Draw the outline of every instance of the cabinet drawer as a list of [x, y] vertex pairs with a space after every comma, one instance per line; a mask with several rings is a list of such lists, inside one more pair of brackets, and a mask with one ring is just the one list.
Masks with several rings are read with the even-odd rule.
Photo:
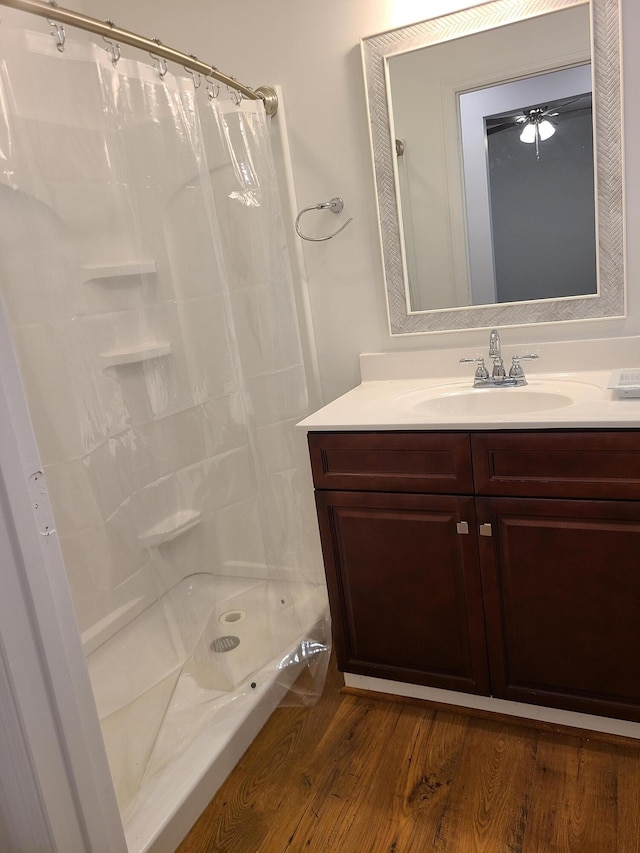
[[555, 432], [520, 432], [477, 433], [472, 435], [473, 462], [476, 491], [478, 495], [545, 497], [631, 499], [640, 499], [640, 432], [634, 430], [590, 432], [564, 430]]
[[416, 492], [472, 494], [473, 483], [469, 435], [464, 433], [355, 432], [333, 433], [309, 433], [309, 444], [314, 484], [317, 489], [352, 490], [371, 490], [389, 492]]

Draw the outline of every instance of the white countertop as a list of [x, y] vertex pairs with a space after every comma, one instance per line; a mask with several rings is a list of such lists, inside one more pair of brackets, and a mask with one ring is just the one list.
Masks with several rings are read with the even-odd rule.
[[537, 429], [640, 428], [640, 398], [618, 398], [616, 392], [606, 389], [611, 377], [611, 369], [531, 374], [527, 376], [528, 384], [520, 388], [472, 389], [472, 379], [460, 375], [413, 378], [368, 380], [301, 421], [298, 426], [308, 431], [399, 430]]

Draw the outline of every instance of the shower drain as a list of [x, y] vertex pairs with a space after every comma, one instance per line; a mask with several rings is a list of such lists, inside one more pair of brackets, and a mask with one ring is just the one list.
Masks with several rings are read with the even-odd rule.
[[215, 639], [211, 642], [209, 647], [213, 652], [220, 653], [227, 652], [237, 648], [240, 643], [239, 637], [231, 635], [227, 635]]

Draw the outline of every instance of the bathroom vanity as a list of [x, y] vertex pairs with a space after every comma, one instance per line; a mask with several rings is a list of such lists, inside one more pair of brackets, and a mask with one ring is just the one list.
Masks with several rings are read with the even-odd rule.
[[346, 671], [640, 721], [640, 431], [526, 431], [520, 432], [345, 432], [309, 434], [309, 442], [339, 667]]
[[[471, 382], [440, 378], [368, 381], [303, 422], [307, 430], [338, 664], [350, 685], [427, 698], [514, 713], [514, 703], [521, 703], [521, 717], [532, 705], [640, 723], [640, 400], [620, 400], [606, 386], [610, 370], [533, 376], [525, 388], [472, 392]], [[462, 696], [490, 698], [465, 703]], [[572, 401], [554, 404], [554, 394]]]

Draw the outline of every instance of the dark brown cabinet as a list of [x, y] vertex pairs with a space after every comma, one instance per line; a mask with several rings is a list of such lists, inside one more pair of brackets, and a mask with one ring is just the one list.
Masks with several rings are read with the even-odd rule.
[[338, 666], [344, 671], [488, 695], [489, 685], [478, 551], [474, 533], [473, 483], [469, 435], [453, 433], [317, 433], [309, 437], [316, 498], [333, 621]]
[[344, 671], [640, 721], [640, 433], [633, 431], [494, 432], [490, 433], [311, 433], [309, 439], [338, 663]]

